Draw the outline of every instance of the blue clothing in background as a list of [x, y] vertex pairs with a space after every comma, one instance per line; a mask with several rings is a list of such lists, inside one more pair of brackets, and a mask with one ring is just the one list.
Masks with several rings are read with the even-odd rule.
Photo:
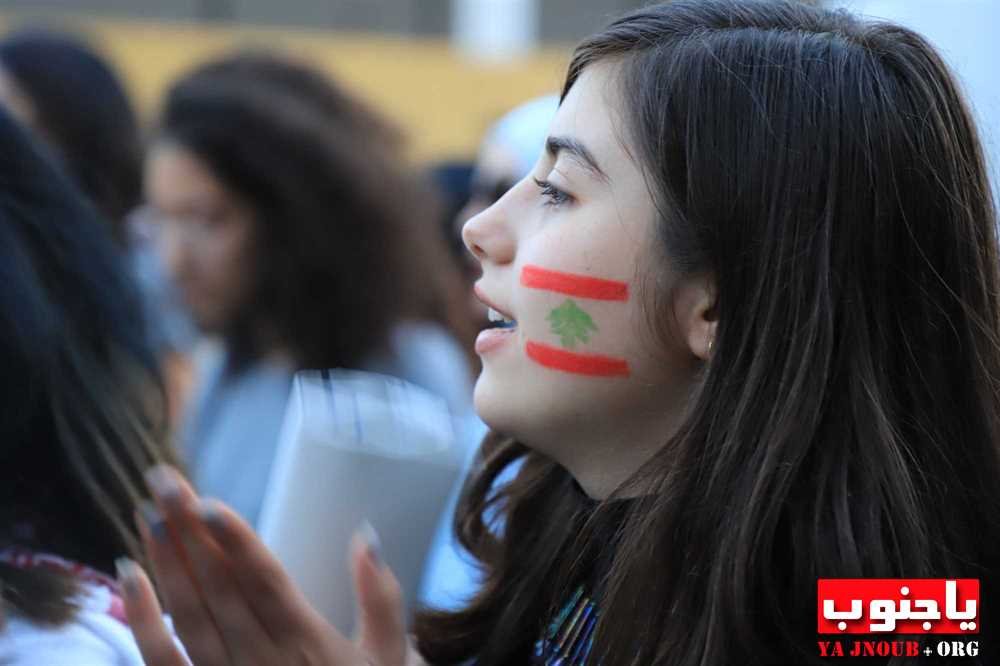
[[[455, 512], [462, 487], [472, 468], [481, 443], [488, 432], [488, 427], [473, 413], [463, 428], [464, 437], [476, 443], [467, 456], [459, 482], [453, 490], [432, 543], [425, 568], [424, 578], [419, 596], [422, 605], [442, 610], [457, 610], [465, 605], [478, 590], [483, 581], [482, 572], [473, 556], [460, 545], [454, 531]], [[521, 467], [523, 459], [518, 459], [506, 467], [496, 478], [491, 488], [491, 492], [503, 487], [515, 478]], [[484, 519], [490, 530], [499, 533], [503, 526], [501, 517], [488, 513]]]
[[[294, 372], [290, 366], [273, 360], [255, 360], [236, 372], [229, 370], [225, 348], [216, 347], [195, 355], [199, 384], [182, 433], [182, 448], [193, 480], [200, 493], [220, 499], [231, 506], [253, 525], [257, 525], [276, 453]], [[461, 447], [468, 453], [478, 445], [477, 433], [465, 434], [469, 431], [463, 424], [472, 417], [471, 380], [465, 356], [459, 346], [441, 326], [425, 322], [407, 322], [396, 327], [391, 336], [389, 349], [373, 356], [358, 369], [393, 376], [413, 383], [445, 399], [454, 417]]]
[[482, 577], [473, 557], [458, 543], [454, 531], [454, 515], [463, 484], [474, 462], [478, 447], [488, 430], [486, 426], [473, 412], [459, 425], [461, 438], [472, 446], [468, 446], [462, 472], [450, 495], [429, 550], [419, 597], [422, 605], [443, 610], [454, 610], [462, 606], [471, 598], [482, 583]]
[[[291, 367], [276, 361], [261, 360], [247, 365], [239, 373], [228, 372], [225, 349], [217, 347], [203, 347], [195, 357], [201, 379], [182, 436], [182, 447], [194, 482], [200, 493], [223, 500], [256, 527], [278, 445], [294, 373]], [[447, 332], [437, 325], [421, 322], [408, 322], [397, 327], [391, 335], [389, 350], [371, 357], [361, 369], [402, 378], [445, 398], [453, 416], [457, 442], [463, 452], [466, 470], [452, 491], [428, 554], [419, 600], [424, 604], [442, 608], [457, 608], [479, 588], [479, 573], [470, 556], [455, 542], [452, 529], [455, 506], [465, 476], [487, 429], [473, 411], [471, 378], [464, 353]]]
[[271, 360], [259, 360], [249, 364], [236, 373], [228, 369], [227, 356], [223, 349], [200, 350], [196, 358], [200, 380], [182, 438], [182, 447], [193, 481], [201, 494], [223, 500], [252, 525], [256, 525], [278, 443], [294, 371], [286, 364]]

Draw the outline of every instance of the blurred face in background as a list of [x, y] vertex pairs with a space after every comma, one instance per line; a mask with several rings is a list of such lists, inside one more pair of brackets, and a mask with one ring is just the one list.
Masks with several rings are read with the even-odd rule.
[[464, 223], [489, 207], [498, 200], [524, 176], [519, 171], [515, 157], [501, 142], [488, 141], [482, 147], [478, 156], [472, 178], [469, 201], [459, 214], [456, 224], [456, 232], [460, 235]]
[[[463, 225], [498, 201], [528, 174], [543, 150], [548, 129], [559, 105], [559, 95], [547, 94], [527, 101], [510, 110], [489, 129], [479, 151], [471, 181], [468, 201], [455, 220], [454, 234], [461, 238]], [[472, 321], [480, 328], [488, 323], [486, 309], [474, 296], [470, 296], [469, 311]], [[470, 285], [481, 275], [480, 265], [471, 254], [465, 254], [464, 273]]]
[[151, 152], [145, 165], [145, 188], [151, 219], [157, 231], [159, 249], [165, 264], [198, 326], [207, 333], [224, 332], [243, 311], [252, 298], [257, 262], [254, 216], [249, 205], [227, 189], [203, 162], [183, 147], [169, 143], [159, 143]]
[[[460, 238], [466, 222], [494, 204], [524, 176], [519, 173], [515, 157], [501, 142], [487, 141], [481, 148], [472, 177], [469, 200], [459, 213], [454, 222], [454, 234]], [[469, 315], [478, 328], [488, 324], [487, 309], [482, 303], [470, 290], [470, 297], [468, 301]], [[481, 267], [472, 253], [463, 253], [463, 274], [470, 285], [476, 281], [481, 273]]]

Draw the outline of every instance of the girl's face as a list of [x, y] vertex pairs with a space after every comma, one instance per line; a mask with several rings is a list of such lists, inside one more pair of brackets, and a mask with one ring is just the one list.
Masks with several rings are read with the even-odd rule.
[[171, 144], [162, 144], [154, 148], [147, 161], [145, 173], [146, 196], [158, 229], [158, 245], [166, 265], [199, 327], [208, 332], [222, 332], [242, 310], [252, 294], [256, 262], [253, 215], [249, 207], [229, 192], [202, 161], [185, 149]]
[[[657, 213], [641, 172], [623, 142], [624, 130], [616, 105], [615, 67], [598, 63], [586, 69], [565, 98], [551, 126], [546, 149], [532, 172], [491, 207], [467, 222], [463, 234], [467, 246], [480, 261], [484, 272], [476, 287], [480, 300], [517, 323], [507, 328], [486, 329], [476, 341], [484, 366], [475, 388], [475, 408], [490, 426], [552, 457], [570, 470], [588, 493], [599, 497], [615, 487], [666, 441], [673, 428], [698, 365], [698, 356], [704, 357], [713, 328], [707, 317], [712, 301], [703, 280], [673, 278], [657, 246]], [[672, 340], [657, 339], [650, 326], [650, 316], [674, 318]], [[671, 294], [672, 313], [650, 312], [655, 291]]]

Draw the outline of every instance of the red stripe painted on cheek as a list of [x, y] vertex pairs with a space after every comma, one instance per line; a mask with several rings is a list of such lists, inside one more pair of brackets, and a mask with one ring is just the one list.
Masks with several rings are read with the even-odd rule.
[[628, 363], [623, 359], [599, 355], [574, 353], [541, 343], [530, 341], [526, 343], [526, 355], [544, 367], [581, 375], [605, 377], [626, 377], [630, 375]]
[[628, 301], [628, 283], [551, 270], [532, 265], [527, 265], [522, 268], [521, 279], [521, 285], [531, 288], [551, 291], [583, 298], [612, 301]]

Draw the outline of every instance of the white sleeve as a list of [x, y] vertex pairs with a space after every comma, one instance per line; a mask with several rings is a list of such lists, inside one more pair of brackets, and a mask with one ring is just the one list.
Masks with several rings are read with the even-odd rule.
[[[7, 627], [0, 634], [0, 666], [128, 666], [143, 664], [136, 648], [133, 656], [88, 627], [87, 618], [78, 618], [68, 624], [57, 627], [45, 627], [17, 617], [8, 617]], [[128, 634], [128, 628], [122, 627], [123, 631]]]
[[[8, 616], [4, 630], [0, 632], [0, 666], [145, 666], [131, 631], [127, 626], [102, 610], [107, 606], [107, 591], [93, 588], [90, 596], [82, 599], [84, 605], [69, 623], [55, 627], [42, 625], [16, 615]], [[168, 630], [173, 634], [173, 627], [169, 617], [164, 617]], [[183, 646], [177, 641], [178, 649], [184, 654]]]

